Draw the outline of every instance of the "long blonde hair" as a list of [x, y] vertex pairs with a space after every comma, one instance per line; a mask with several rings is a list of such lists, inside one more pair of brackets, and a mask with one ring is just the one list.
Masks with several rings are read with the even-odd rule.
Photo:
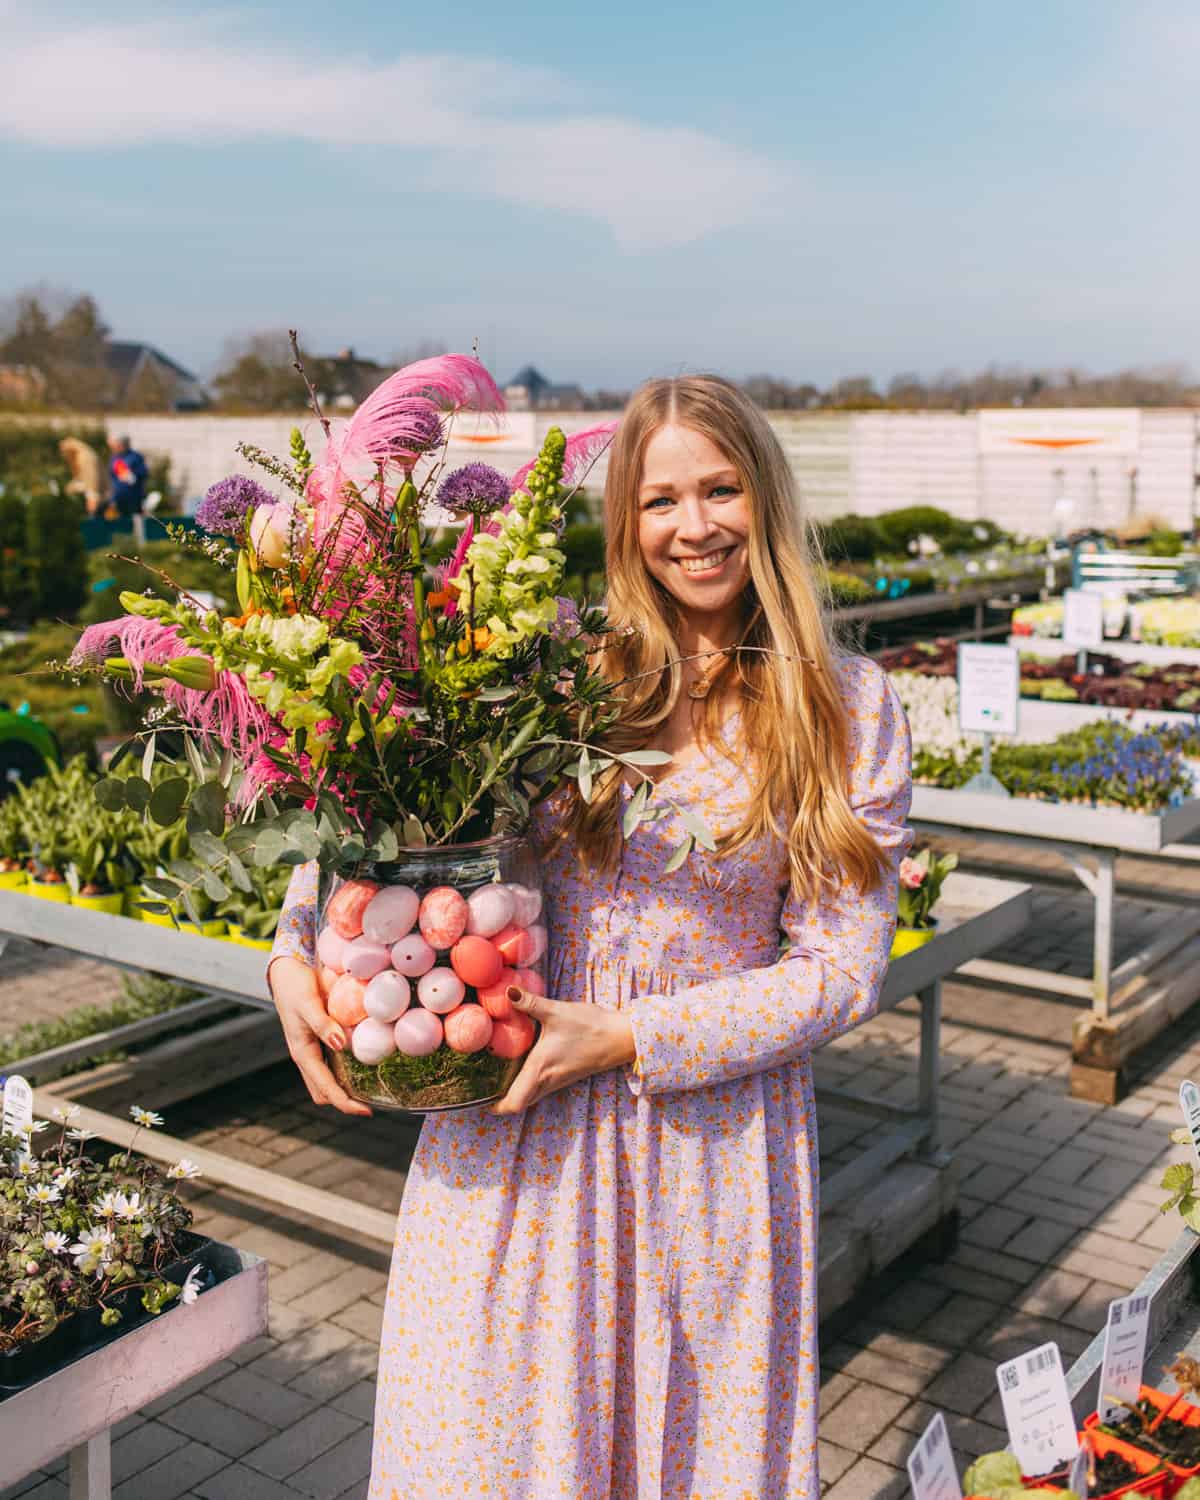
[[[723, 834], [718, 848], [726, 855], [767, 834], [786, 838], [792, 887], [799, 897], [811, 898], [840, 877], [868, 892], [881, 882], [884, 864], [877, 843], [849, 807], [847, 791], [848, 716], [835, 679], [835, 659], [812, 566], [813, 549], [788, 462], [771, 427], [757, 407], [735, 385], [709, 375], [650, 381], [633, 394], [610, 448], [605, 497], [608, 615], [616, 630], [600, 659], [602, 673], [620, 687], [621, 715], [606, 741], [615, 752], [643, 747], [669, 717], [684, 685], [677, 644], [683, 622], [677, 602], [645, 566], [638, 538], [638, 495], [647, 440], [664, 423], [680, 424], [707, 435], [735, 467], [750, 503], [749, 560], [751, 580], [739, 646], [760, 648], [718, 657], [698, 730], [702, 744], [718, 737], [723, 700], [735, 691], [741, 699], [741, 741], [753, 769], [752, 789], [742, 824]], [[620, 856], [620, 767], [598, 780], [589, 804], [576, 791], [564, 811], [563, 836], [572, 838], [585, 864], [611, 870]]]

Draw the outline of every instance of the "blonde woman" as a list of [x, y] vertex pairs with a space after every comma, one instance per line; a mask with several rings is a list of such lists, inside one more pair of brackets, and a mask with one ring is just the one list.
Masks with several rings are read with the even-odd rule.
[[[370, 1497], [385, 1500], [484, 1495], [500, 1500], [817, 1500], [817, 1147], [811, 1052], [874, 1013], [895, 923], [898, 866], [909, 845], [910, 748], [903, 713], [880, 668], [836, 653], [825, 631], [789, 467], [767, 422], [736, 388], [712, 376], [652, 382], [634, 394], [613, 440], [606, 487], [609, 611], [629, 632], [603, 659], [625, 698], [619, 743], [669, 751], [661, 794], [677, 807], [621, 843], [621, 817], [635, 788], [614, 776], [587, 805], [564, 793], [541, 812], [552, 945], [548, 996], [517, 996], [542, 1031], [509, 1095], [491, 1110], [427, 1119], [404, 1191], [382, 1339]], [[290, 1047], [314, 1099], [358, 1113], [321, 1062], [318, 1040], [345, 1041], [321, 1008], [311, 968], [315, 875], [298, 873], [272, 965], [272, 984]], [[667, 871], [688, 819], [702, 819], [718, 843]]]

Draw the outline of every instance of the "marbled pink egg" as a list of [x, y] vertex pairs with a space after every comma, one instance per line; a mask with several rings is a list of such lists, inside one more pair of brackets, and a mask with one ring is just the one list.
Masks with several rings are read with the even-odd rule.
[[391, 952], [392, 966], [397, 972], [410, 978], [418, 978], [432, 969], [436, 962], [436, 953], [430, 944], [418, 933], [411, 933], [393, 946]]
[[527, 993], [539, 996], [546, 996], [545, 982], [539, 971], [525, 967], [516, 969], [514, 983]]
[[389, 886], [380, 890], [369, 903], [363, 915], [363, 934], [372, 941], [390, 946], [411, 932], [417, 920], [420, 900], [415, 890], [407, 886]]
[[491, 1018], [478, 1004], [463, 1004], [444, 1017], [444, 1028], [446, 1044], [454, 1051], [466, 1054], [482, 1051], [491, 1042], [493, 1025]]
[[441, 1045], [443, 1038], [443, 1026], [439, 1017], [428, 1010], [413, 1007], [397, 1020], [393, 1029], [396, 1046], [400, 1052], [410, 1056], [424, 1056], [433, 1053]]
[[466, 931], [468, 935], [491, 937], [505, 928], [513, 919], [515, 904], [512, 892], [506, 885], [492, 884], [476, 890], [468, 898], [468, 915]]
[[328, 993], [327, 1008], [329, 1015], [343, 1026], [352, 1027], [367, 1019], [363, 1001], [365, 987], [362, 981], [349, 974], [339, 975]]
[[537, 963], [546, 952], [548, 944], [548, 934], [545, 925], [536, 922], [527, 929], [532, 951], [522, 956], [522, 965], [532, 965]]
[[446, 1014], [461, 1004], [465, 995], [465, 984], [450, 968], [438, 967], [419, 978], [417, 988], [419, 1001], [426, 1009], [438, 1014]]
[[460, 893], [452, 888], [443, 886], [432, 889], [421, 900], [418, 919], [421, 934], [437, 950], [447, 950], [462, 936], [466, 927], [468, 912], [467, 902]]
[[379, 889], [377, 883], [361, 880], [350, 880], [342, 884], [330, 899], [325, 914], [325, 920], [344, 938], [348, 940], [358, 937], [362, 931], [362, 917], [367, 907]]
[[528, 928], [538, 919], [542, 909], [543, 900], [541, 892], [535, 888], [510, 882], [509, 888], [514, 900], [514, 913], [512, 919], [517, 925]]
[[363, 936], [347, 942], [344, 952], [344, 970], [364, 982], [369, 980], [391, 966], [391, 954], [390, 949]]
[[331, 926], [326, 926], [321, 932], [317, 941], [317, 952], [322, 964], [339, 973], [345, 971], [344, 952], [348, 942]]
[[408, 980], [390, 969], [374, 976], [368, 984], [362, 1000], [368, 1017], [381, 1022], [394, 1023], [408, 1008], [411, 1002], [411, 992]]
[[369, 1017], [356, 1025], [350, 1033], [350, 1044], [353, 1055], [361, 1064], [374, 1065], [383, 1061], [396, 1050], [394, 1025]]

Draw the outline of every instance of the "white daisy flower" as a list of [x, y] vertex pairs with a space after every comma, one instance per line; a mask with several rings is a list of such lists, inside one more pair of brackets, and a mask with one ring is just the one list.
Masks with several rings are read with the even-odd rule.
[[62, 1197], [59, 1187], [44, 1183], [37, 1183], [26, 1189], [26, 1196], [28, 1201], [40, 1204], [51, 1204], [56, 1202]]
[[192, 1179], [201, 1175], [199, 1167], [189, 1159], [185, 1157], [167, 1169], [166, 1175], [170, 1178], [179, 1180]]
[[78, 1168], [74, 1167], [66, 1167], [57, 1169], [54, 1174], [54, 1181], [60, 1188], [64, 1188], [70, 1184], [78, 1174]]
[[134, 1122], [141, 1127], [150, 1128], [164, 1124], [164, 1118], [156, 1112], [132, 1105], [129, 1112]]
[[73, 1128], [66, 1131], [67, 1138], [82, 1144], [82, 1143], [96, 1138], [95, 1133], [79, 1128]]
[[40, 1165], [37, 1159], [30, 1154], [24, 1153], [18, 1158], [18, 1174], [23, 1177], [36, 1176], [40, 1169]]
[[138, 1217], [142, 1212], [142, 1208], [140, 1192], [135, 1191], [129, 1194], [121, 1193], [116, 1194], [116, 1215], [123, 1220], [131, 1220]]
[[179, 1298], [180, 1302], [185, 1305], [191, 1305], [197, 1298], [201, 1290], [200, 1282], [202, 1274], [200, 1267], [193, 1267], [189, 1273], [180, 1291]]
[[123, 1195], [110, 1190], [102, 1195], [100, 1199], [93, 1205], [94, 1211], [107, 1217], [117, 1216]]
[[61, 1123], [68, 1124], [80, 1115], [80, 1108], [75, 1105], [71, 1105], [65, 1108], [57, 1106], [52, 1110], [53, 1117]]
[[88, 1228], [77, 1242], [69, 1247], [69, 1251], [75, 1258], [76, 1267], [86, 1273], [95, 1270], [101, 1272], [107, 1261], [107, 1254], [113, 1240], [111, 1231], [92, 1226]]
[[48, 1231], [42, 1235], [42, 1244], [44, 1249], [53, 1254], [60, 1254], [67, 1250], [69, 1239], [67, 1235], [57, 1231]]

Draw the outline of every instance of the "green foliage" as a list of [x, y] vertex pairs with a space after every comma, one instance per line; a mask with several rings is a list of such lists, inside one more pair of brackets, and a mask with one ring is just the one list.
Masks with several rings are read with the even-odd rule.
[[0, 482], [6, 489], [27, 492], [57, 486], [61, 491], [72, 477], [69, 468], [59, 449], [59, 444], [65, 436], [76, 437], [95, 450], [104, 469], [109, 459], [105, 429], [98, 425], [40, 423], [0, 419]]
[[864, 580], [854, 574], [840, 571], [829, 570], [824, 573], [824, 584], [827, 591], [831, 608], [837, 609], [872, 603], [876, 597], [875, 590]]
[[80, 753], [94, 759], [96, 736], [106, 728], [105, 694], [112, 692], [92, 679], [78, 683], [64, 680], [46, 667], [47, 661], [65, 659], [73, 647], [78, 633], [68, 625], [42, 624], [8, 646], [0, 647], [0, 677], [3, 699], [13, 710], [23, 704], [55, 734], [64, 759]]
[[605, 536], [603, 527], [590, 523], [576, 523], [566, 527], [563, 533], [561, 546], [565, 557], [565, 568], [569, 574], [579, 575], [583, 592], [587, 594], [595, 589], [597, 577], [602, 579], [605, 569]]
[[830, 562], [850, 561], [871, 562], [884, 550], [883, 542], [877, 519], [850, 514], [839, 517], [830, 522], [816, 525], [814, 529], [822, 552]]
[[1191, 1162], [1171, 1164], [1165, 1170], [1160, 1185], [1170, 1196], [1160, 1207], [1160, 1212], [1165, 1213], [1177, 1209], [1185, 1224], [1195, 1232], [1200, 1233], [1200, 1200], [1195, 1193], [1194, 1167]]
[[[922, 535], [931, 537], [946, 551], [975, 551], [994, 544], [1003, 537], [1003, 533], [991, 523], [966, 523], [935, 507], [918, 505], [883, 513], [876, 521], [884, 552], [907, 553], [910, 544]], [[977, 535], [977, 529], [985, 534]]]
[[980, 1456], [967, 1470], [962, 1481], [965, 1495], [989, 1497], [1015, 1485], [1020, 1486], [1022, 1477], [1019, 1463], [1011, 1452], [992, 1452]]
[[206, 554], [204, 541], [200, 539], [149, 541], [138, 547], [131, 537], [129, 547], [121, 546], [120, 555], [96, 552], [89, 559], [89, 596], [80, 618], [80, 623], [89, 624], [120, 617], [123, 613], [119, 597], [123, 591], [147, 592], [157, 598], [175, 600], [180, 592], [201, 591], [214, 594], [225, 607], [233, 607], [228, 567]]
[[29, 493], [6, 489], [0, 503], [0, 622], [23, 625], [42, 618], [75, 619], [86, 598], [87, 563], [81, 530], [83, 504], [77, 497], [53, 493], [44, 489]]
[[1167, 529], [1160, 529], [1151, 532], [1147, 537], [1143, 546], [1137, 549], [1151, 556], [1164, 557], [1176, 557], [1184, 550], [1184, 541], [1181, 533]]
[[901, 867], [898, 907], [899, 923], [907, 928], [925, 928], [933, 925], [932, 913], [939, 899], [942, 886], [947, 875], [957, 867], [959, 861], [956, 852], [939, 857], [927, 847], [913, 858], [904, 860]]

